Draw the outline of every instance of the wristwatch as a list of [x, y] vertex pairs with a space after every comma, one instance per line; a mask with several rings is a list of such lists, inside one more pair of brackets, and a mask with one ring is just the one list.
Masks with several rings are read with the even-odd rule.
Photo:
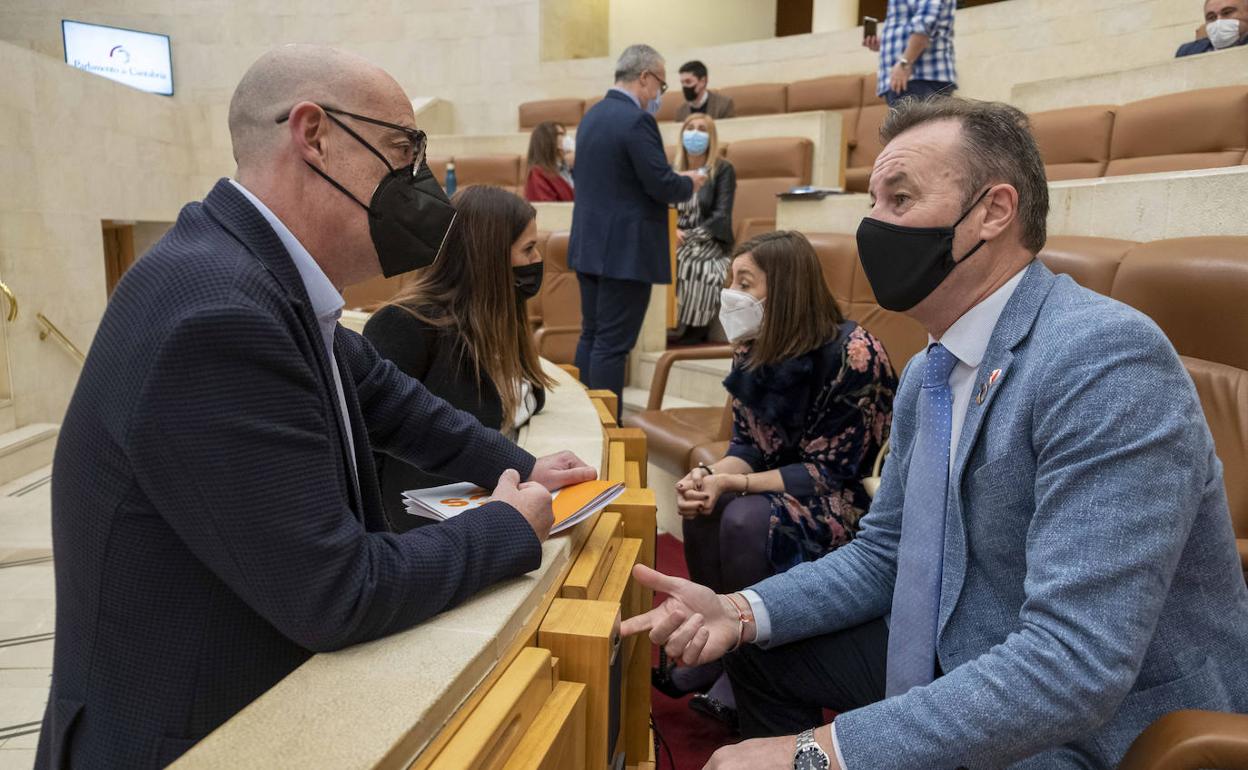
[[905, 69], [909, 69], [912, 63], [904, 56], [899, 56], [897, 62]]
[[830, 766], [830, 758], [821, 746], [814, 740], [814, 729], [808, 729], [797, 736], [796, 747], [793, 764], [794, 770], [827, 770]]

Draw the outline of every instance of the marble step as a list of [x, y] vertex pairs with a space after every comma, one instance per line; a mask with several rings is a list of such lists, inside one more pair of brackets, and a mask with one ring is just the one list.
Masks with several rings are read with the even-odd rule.
[[50, 464], [52, 460], [59, 428], [58, 424], [36, 423], [0, 433], [0, 485], [5, 485]]
[[[722, 384], [731, 367], [730, 359], [678, 361], [673, 365], [669, 375], [665, 392], [664, 407], [723, 405], [727, 396]], [[662, 352], [650, 352], [640, 354], [629, 385], [644, 392], [639, 405], [644, 408], [655, 369]], [[624, 406], [629, 407], [629, 400], [626, 392]]]

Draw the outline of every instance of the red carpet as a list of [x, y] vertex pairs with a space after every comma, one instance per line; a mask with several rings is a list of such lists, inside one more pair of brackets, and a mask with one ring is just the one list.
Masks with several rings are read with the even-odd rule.
[[[662, 770], [700, 770], [715, 750], [723, 745], [735, 742], [739, 739], [719, 723], [690, 710], [687, 704], [690, 696], [679, 699], [671, 699], [652, 688], [652, 715], [663, 743], [656, 755], [656, 767]], [[659, 536], [656, 547], [656, 567], [662, 572], [688, 578], [682, 543], [668, 533]], [[658, 658], [657, 648], [652, 646], [653, 663], [657, 666]], [[655, 594], [656, 606], [666, 595]], [[670, 760], [667, 752], [670, 748]]]

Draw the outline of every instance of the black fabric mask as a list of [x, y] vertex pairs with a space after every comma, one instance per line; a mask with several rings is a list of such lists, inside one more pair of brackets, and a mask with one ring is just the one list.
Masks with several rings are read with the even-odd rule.
[[983, 239], [959, 260], [954, 260], [952, 248], [956, 228], [987, 194], [987, 188], [951, 227], [909, 227], [887, 223], [868, 217], [863, 219], [857, 232], [857, 242], [860, 261], [879, 304], [888, 310], [903, 312], [912, 308], [932, 293], [960, 263], [984, 245]]
[[685, 86], [682, 89], [683, 96], [687, 102], [693, 102], [697, 97], [697, 93], [695, 87]]
[[539, 293], [542, 283], [544, 272], [544, 262], [538, 262], [525, 265], [512, 267], [516, 292], [521, 301], [533, 298]]
[[330, 113], [329, 117], [378, 157], [390, 170], [374, 191], [370, 204], [366, 205], [325, 172], [309, 163], [311, 169], [366, 210], [369, 218], [370, 233], [385, 278], [433, 265], [442, 249], [456, 216], [456, 211], [426, 164], [416, 170], [412, 164], [394, 169], [385, 156]]

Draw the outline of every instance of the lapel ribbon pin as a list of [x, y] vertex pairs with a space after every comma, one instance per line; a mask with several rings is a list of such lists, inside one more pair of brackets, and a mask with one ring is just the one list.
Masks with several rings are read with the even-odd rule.
[[986, 398], [989, 388], [995, 384], [1000, 378], [1002, 371], [1001, 369], [996, 369], [991, 372], [986, 382], [982, 384], [976, 396], [976, 405], [982, 405]]

